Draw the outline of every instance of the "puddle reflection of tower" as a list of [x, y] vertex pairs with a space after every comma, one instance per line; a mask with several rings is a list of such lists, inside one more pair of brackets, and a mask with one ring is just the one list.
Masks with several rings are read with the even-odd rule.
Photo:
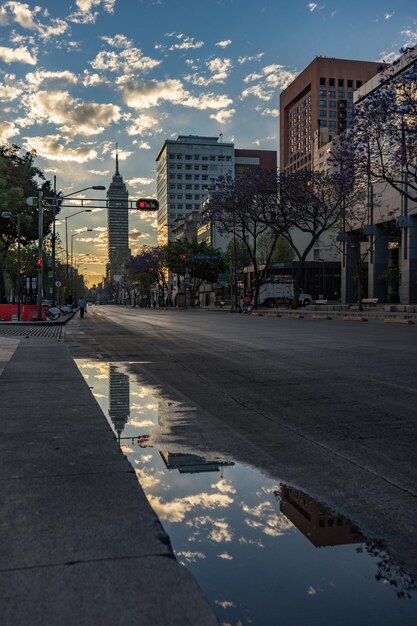
[[119, 442], [125, 426], [129, 419], [130, 413], [130, 388], [129, 377], [118, 370], [117, 366], [111, 365], [109, 367], [109, 414], [115, 428]]

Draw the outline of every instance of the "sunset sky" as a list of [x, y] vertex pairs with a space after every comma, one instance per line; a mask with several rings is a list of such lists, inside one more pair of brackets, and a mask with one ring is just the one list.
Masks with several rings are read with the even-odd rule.
[[[57, 186], [65, 194], [90, 185], [109, 185], [115, 169], [115, 143], [119, 145], [120, 170], [132, 198], [156, 193], [155, 158], [164, 140], [182, 134], [223, 135], [224, 141], [234, 141], [237, 148], [278, 149], [279, 92], [317, 55], [364, 60], [392, 60], [401, 46], [417, 44], [417, 4], [415, 0], [363, 1], [332, 0], [319, 2], [264, 0], [60, 0], [35, 2], [0, 1], [0, 143], [13, 143], [38, 153], [36, 164], [51, 178], [57, 175]], [[91, 283], [101, 279], [106, 261], [106, 212], [99, 209], [68, 221], [72, 232], [89, 227], [94, 231], [76, 237], [76, 253]], [[146, 217], [134, 211], [130, 216], [130, 245], [134, 254], [142, 244], [156, 244], [155, 217]], [[65, 242], [63, 224], [57, 226]], [[93, 197], [104, 196], [106, 192], [94, 192]], [[77, 211], [63, 210], [62, 217]]]

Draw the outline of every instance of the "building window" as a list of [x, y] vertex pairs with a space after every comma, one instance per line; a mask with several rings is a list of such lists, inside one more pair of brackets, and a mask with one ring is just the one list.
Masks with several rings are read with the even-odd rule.
[[169, 159], [175, 159], [176, 157], [177, 156], [173, 153], [171, 154], [169, 154]]
[[183, 197], [183, 195], [181, 194], [177, 194], [177, 199], [182, 199]]
[[177, 169], [182, 169], [182, 164], [177, 164], [176, 168], [177, 166]]
[[199, 165], [194, 165], [194, 170], [199, 170]]
[[344, 87], [344, 79], [338, 79], [338, 87]]
[[328, 116], [331, 118], [335, 118], [336, 116], [336, 111], [331, 110], [328, 112]]
[[182, 180], [182, 174], [177, 174], [177, 180]]
[[339, 91], [338, 94], [338, 98], [344, 99], [345, 98], [345, 94], [344, 91]]
[[217, 158], [213, 155], [210, 156], [210, 161], [215, 161], [216, 159]]
[[353, 102], [350, 102], [350, 101], [346, 103], [347, 108], [349, 109], [353, 109]]
[[195, 200], [199, 200], [200, 198], [200, 196], [196, 194], [195, 193], [194, 198]]
[[185, 180], [190, 180], [192, 179], [192, 175], [190, 174], [186, 174], [185, 178], [187, 179]]
[[357, 89], [362, 86], [362, 82], [364, 81], [360, 80], [357, 80], [356, 83], [356, 87]]
[[192, 198], [192, 194], [186, 194], [186, 196], [185, 196], [187, 200], [191, 200]]
[[321, 127], [326, 127], [327, 125], [327, 121], [325, 120], [319, 119], [318, 122], [318, 126]]
[[336, 101], [334, 100], [330, 100], [328, 104], [329, 107], [332, 108], [336, 108]]
[[319, 96], [322, 97], [326, 97], [327, 92], [325, 91], [327, 90], [320, 90], [319, 92]]
[[348, 92], [347, 95], [348, 99], [354, 100], [353, 99], [353, 92]]
[[182, 189], [182, 184], [177, 184], [177, 189]]
[[188, 189], [192, 189], [192, 185], [190, 184], [186, 184], [185, 188]]
[[330, 120], [329, 123], [329, 127], [334, 128], [336, 127], [336, 122], [332, 120]]
[[320, 117], [324, 118], [327, 117], [327, 111], [325, 110], [320, 110]]
[[181, 210], [183, 209], [183, 205], [182, 204], [178, 204], [177, 206], [177, 210]]
[[329, 98], [335, 98], [336, 96], [336, 92], [332, 90], [333, 91], [330, 91], [328, 92]]
[[202, 168], [202, 170], [206, 171], [207, 169], [208, 171], [208, 165], [203, 165]]
[[186, 164], [185, 167], [186, 170], [191, 170], [192, 168], [191, 164]]
[[347, 80], [347, 87], [349, 88], [353, 88], [353, 80]]
[[200, 176], [199, 178], [199, 175], [194, 175], [194, 180], [199, 180]]
[[330, 87], [334, 87], [335, 85], [335, 79], [333, 78], [329, 78], [329, 83], [328, 83]]
[[326, 107], [327, 105], [327, 101], [325, 100], [319, 100], [319, 106], [322, 107]]
[[187, 154], [186, 156], [185, 154], [185, 159], [187, 160], [191, 160], [192, 156], [191, 158], [191, 155]]
[[182, 159], [182, 154], [177, 154], [176, 157], [179, 161], [180, 160]]
[[320, 77], [320, 86], [325, 86], [326, 84], [326, 78], [324, 77]]

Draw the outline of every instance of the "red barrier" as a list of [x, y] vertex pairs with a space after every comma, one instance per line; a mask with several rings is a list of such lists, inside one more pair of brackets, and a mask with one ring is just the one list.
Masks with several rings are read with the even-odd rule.
[[[8, 321], [17, 320], [17, 311], [18, 309], [17, 304], [0, 304], [0, 321]], [[35, 304], [29, 305], [21, 305], [21, 321], [38, 321], [38, 306]], [[47, 307], [42, 305], [42, 321], [46, 321], [47, 319], [45, 311]]]

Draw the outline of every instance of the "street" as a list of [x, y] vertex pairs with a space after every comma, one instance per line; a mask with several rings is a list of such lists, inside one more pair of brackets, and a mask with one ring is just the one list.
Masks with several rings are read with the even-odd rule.
[[298, 487], [353, 521], [366, 536], [383, 541], [390, 553], [415, 576], [417, 559], [416, 472], [416, 382], [415, 353], [417, 330], [415, 326], [385, 325], [381, 322], [360, 323], [301, 319], [294, 320], [244, 316], [222, 312], [135, 309], [115, 306], [90, 306], [84, 319], [75, 318], [65, 329], [65, 340], [74, 358], [129, 363], [129, 370], [194, 411], [165, 415], [152, 439], [154, 445], [186, 452], [216, 453], [235, 461], [253, 466], [270, 476]]

